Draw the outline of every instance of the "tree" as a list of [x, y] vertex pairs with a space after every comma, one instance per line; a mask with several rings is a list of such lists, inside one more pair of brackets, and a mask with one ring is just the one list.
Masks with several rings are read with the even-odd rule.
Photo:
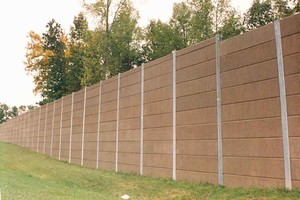
[[0, 124], [6, 122], [9, 118], [8, 116], [9, 108], [6, 104], [0, 103]]
[[296, 13], [300, 12], [300, 1], [298, 0], [296, 0], [294, 1], [295, 5], [293, 9], [294, 13]]
[[89, 30], [87, 33], [85, 53], [84, 62], [83, 61], [84, 66], [84, 70], [82, 79], [81, 80], [81, 85], [91, 85], [100, 82], [104, 76], [103, 73], [103, 56], [102, 58], [103, 52], [103, 47], [104, 43], [103, 40], [104, 36], [102, 32], [98, 31], [93, 31]]
[[277, 19], [281, 19], [285, 17], [289, 16], [293, 14], [293, 9], [289, 6], [293, 3], [289, 0], [272, 0], [272, 5], [274, 12], [276, 20]]
[[29, 40], [31, 40], [27, 43], [26, 50], [26, 60], [24, 63], [26, 67], [25, 68], [28, 74], [32, 75], [34, 80], [35, 85], [34, 92], [35, 94], [44, 92], [46, 85], [48, 66], [48, 57], [52, 55], [52, 51], [44, 51], [43, 47], [44, 43], [42, 37], [38, 34], [32, 31], [31, 31], [28, 36]]
[[190, 38], [190, 43], [193, 44], [207, 39], [213, 36], [213, 16], [212, 18], [213, 6], [211, 0], [188, 0], [188, 4], [191, 10], [192, 15], [190, 23], [191, 23], [191, 28], [192, 30]]
[[70, 34], [69, 50], [70, 52], [68, 65], [69, 65], [68, 69], [66, 82], [67, 86], [67, 93], [71, 93], [80, 90], [82, 87], [82, 81], [84, 73], [84, 62], [86, 54], [86, 44], [88, 28], [88, 23], [83, 13], [79, 13], [78, 16], [74, 17], [73, 26], [71, 27]]
[[173, 13], [169, 23], [174, 32], [174, 38], [172, 39], [176, 40], [175, 45], [177, 50], [178, 49], [184, 48], [190, 45], [190, 40], [192, 32], [192, 27], [190, 22], [192, 17], [192, 13], [191, 9], [187, 3], [186, 2], [183, 2], [179, 3], [175, 3], [173, 7]]
[[217, 33], [218, 33], [221, 27], [224, 26], [225, 21], [226, 21], [231, 17], [232, 13], [234, 10], [230, 4], [231, 2], [231, 0], [215, 0], [211, 1], [213, 2], [214, 24], [214, 32]]
[[272, 5], [270, 0], [263, 1], [259, 0], [254, 0], [252, 5], [247, 12], [246, 11], [245, 18], [246, 26], [248, 30], [252, 30], [265, 25], [274, 21], [275, 20], [275, 16], [274, 12], [272, 8]]
[[110, 60], [112, 61], [108, 67], [109, 72], [109, 76], [113, 76], [131, 69], [135, 66], [140, 64], [139, 59], [140, 55], [139, 46], [136, 40], [138, 40], [137, 36], [140, 30], [138, 29], [137, 24], [138, 15], [131, 4], [126, 4], [120, 8], [119, 13], [116, 17], [111, 27], [111, 31], [109, 41], [110, 50], [112, 59]]
[[221, 34], [223, 39], [227, 39], [232, 37], [235, 36], [239, 35], [244, 32], [245, 32], [245, 28], [242, 23], [241, 21], [241, 17], [237, 14], [235, 10], [232, 10], [227, 17], [223, 23], [223, 24], [222, 28], [221, 26], [218, 32], [219, 33]]
[[[129, 19], [132, 24], [136, 23], [138, 16], [137, 12], [134, 9], [130, 0], [123, 0], [119, 1], [113, 0], [98, 0], [94, 3], [88, 4], [89, 3], [84, 3], [86, 9], [90, 13], [96, 18], [98, 22], [98, 26], [96, 30], [100, 32], [101, 37], [103, 45], [100, 47], [104, 49], [101, 51], [102, 55], [101, 58], [103, 59], [100, 62], [102, 66], [102, 79], [105, 79], [110, 76], [116, 72], [108, 72], [108, 68], [112, 69], [115, 71], [121, 71], [116, 69], [121, 66], [114, 66], [115, 59], [112, 55], [112, 45], [111, 38], [113, 31], [115, 36], [117, 30], [113, 30], [114, 28], [119, 27], [117, 24], [122, 22], [120, 19], [124, 18], [127, 14], [127, 19]], [[129, 28], [129, 30], [133, 27], [127, 23], [129, 22], [123, 21], [128, 24], [123, 26], [121, 27], [125, 28]], [[130, 31], [124, 29], [120, 31], [127, 32]]]
[[66, 55], [65, 57], [66, 45], [67, 39], [64, 34], [60, 24], [58, 24], [53, 18], [47, 25], [48, 30], [43, 35], [43, 39], [44, 43], [43, 47], [44, 51], [49, 51], [53, 53], [48, 58], [48, 63], [46, 84], [43, 93], [42, 91], [43, 103], [50, 102], [60, 98], [67, 93], [66, 82]]
[[55, 20], [51, 20], [46, 27], [48, 30], [41, 36], [33, 32], [30, 32], [29, 35], [30, 40], [27, 45], [26, 50], [26, 61], [24, 62], [26, 66], [26, 71], [34, 77], [35, 88], [34, 91], [36, 93], [40, 93], [43, 99], [40, 103], [42, 105], [57, 99], [61, 97], [67, 93], [66, 86], [67, 48], [67, 37], [65, 36], [61, 27]]
[[18, 107], [14, 106], [13, 107], [9, 109], [8, 116], [9, 118], [13, 118], [19, 115], [19, 112]]
[[146, 29], [145, 37], [146, 43], [143, 47], [144, 51], [144, 55], [146, 60], [149, 61], [159, 58], [171, 53], [174, 49], [178, 49], [177, 45], [174, 39], [175, 37], [175, 32], [174, 32], [169, 24], [163, 23], [160, 20], [156, 21], [152, 20]]

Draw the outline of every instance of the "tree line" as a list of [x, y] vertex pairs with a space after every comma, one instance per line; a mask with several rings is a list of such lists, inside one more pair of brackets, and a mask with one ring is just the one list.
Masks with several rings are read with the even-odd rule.
[[28, 106], [22, 105], [18, 107], [16, 106], [9, 107], [8, 105], [4, 103], [0, 103], [0, 124], [6, 122], [8, 120], [13, 118], [30, 110], [32, 110], [36, 107], [35, 106], [29, 105]]
[[[63, 96], [79, 90], [86, 86], [94, 84], [140, 65], [168, 54], [175, 49], [179, 50], [212, 37], [218, 33], [225, 39], [229, 38], [254, 29], [298, 12], [300, 8], [299, 0], [254, 0], [251, 6], [245, 13], [241, 13], [232, 7], [230, 0], [185, 0], [179, 3], [174, 3], [172, 18], [166, 23], [159, 20], [151, 20], [145, 29], [138, 26], [139, 13], [130, 0], [97, 0], [93, 3], [82, 2], [86, 13], [80, 13], [75, 17], [68, 34], [54, 18], [46, 26], [46, 31], [40, 35], [32, 31], [28, 35], [29, 41], [26, 48], [26, 57], [25, 64], [27, 72], [33, 76], [35, 85], [34, 92], [41, 94], [42, 100], [38, 103], [41, 105], [51, 102]], [[96, 24], [95, 28], [90, 29], [86, 16], [91, 16]]]

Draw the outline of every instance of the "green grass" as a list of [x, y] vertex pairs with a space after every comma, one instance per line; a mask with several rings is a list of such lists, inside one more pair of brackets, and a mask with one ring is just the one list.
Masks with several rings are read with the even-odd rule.
[[288, 191], [275, 189], [271, 190], [255, 189], [230, 189], [204, 184], [196, 184], [148, 177], [141, 177], [137, 175], [122, 174], [82, 167], [61, 162], [33, 152], [29, 150], [12, 145], [0, 143], [0, 185], [2, 192], [2, 200], [17, 199], [23, 200], [72, 199], [86, 199], [90, 200], [99, 199], [103, 200], [108, 199], [121, 199], [120, 197], [125, 194], [130, 195], [130, 200], [136, 199], [140, 200], [149, 199], [176, 199], [180, 200], [189, 199], [213, 199], [217, 200], [224, 199], [279, 199], [300, 199], [300, 190]]

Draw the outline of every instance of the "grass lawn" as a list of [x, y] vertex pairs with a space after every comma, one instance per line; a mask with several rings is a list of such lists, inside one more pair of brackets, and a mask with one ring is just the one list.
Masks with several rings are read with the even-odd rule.
[[139, 175], [118, 174], [111, 172], [82, 167], [61, 162], [55, 160], [23, 148], [8, 144], [0, 143], [0, 187], [2, 191], [2, 200], [18, 199], [22, 200], [73, 199], [85, 199], [90, 200], [99, 199], [103, 200], [108, 199], [121, 199], [121, 195], [128, 194], [131, 200], [136, 199], [140, 200], [149, 199], [176, 199], [180, 200], [187, 199], [213, 199], [217, 200], [224, 199], [264, 199], [300, 199], [300, 190], [289, 191], [281, 190], [243, 189], [231, 189], [223, 188], [206, 184], [197, 184], [182, 182], [176, 182], [169, 180], [137, 176]]

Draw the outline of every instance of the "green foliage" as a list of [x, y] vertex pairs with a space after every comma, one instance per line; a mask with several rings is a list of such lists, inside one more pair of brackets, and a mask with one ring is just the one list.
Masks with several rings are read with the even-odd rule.
[[213, 36], [214, 35], [213, 30], [213, 16], [212, 18], [213, 6], [211, 0], [187, 0], [188, 4], [191, 10], [192, 15], [190, 23], [191, 23], [191, 27], [192, 31], [191, 32], [190, 39], [189, 39], [191, 44], [194, 44], [207, 39]]
[[9, 113], [8, 115], [9, 111], [9, 108], [6, 104], [0, 103], [0, 124], [6, 122], [9, 118]]
[[238, 35], [246, 31], [252, 30], [272, 22], [276, 19], [288, 16], [300, 10], [299, 0], [253, 0], [253, 4], [246, 13], [240, 14], [231, 5], [231, 0], [185, 0], [174, 4], [172, 17], [169, 22], [165, 23], [159, 20], [151, 20], [147, 27], [143, 29], [138, 26], [139, 15], [130, 0], [96, 0], [92, 3], [84, 2], [84, 7], [89, 15], [93, 16], [97, 24], [94, 30], [88, 29], [88, 23], [84, 14], [80, 13], [75, 17], [69, 34], [65, 35], [60, 25], [54, 19], [47, 24], [47, 29], [42, 37], [31, 31], [29, 35], [31, 40], [28, 44], [26, 55], [26, 71], [33, 75], [35, 84], [34, 93], [41, 93], [43, 99], [39, 104], [44, 104], [81, 89], [85, 86], [91, 85], [108, 78], [131, 69], [141, 64], [169, 54], [174, 50], [179, 50], [212, 37], [218, 33], [225, 39]]
[[140, 56], [138, 48], [134, 43], [139, 30], [137, 26], [138, 15], [131, 4], [127, 3], [122, 6], [119, 10], [119, 14], [115, 17], [114, 21], [111, 26], [111, 31], [109, 36], [110, 62], [108, 66], [109, 76], [114, 76], [122, 72], [127, 71], [133, 68], [134, 66], [139, 64], [138, 59]]
[[250, 9], [247, 12], [245, 16], [246, 24], [248, 30], [252, 30], [257, 28], [268, 24], [274, 21], [275, 20], [275, 16], [274, 12], [272, 8], [272, 5], [270, 1], [265, 1], [255, 0], [252, 5]]
[[150, 61], [159, 58], [168, 54], [175, 49], [178, 49], [178, 47], [175, 39], [176, 37], [175, 33], [170, 25], [162, 22], [160, 20], [156, 21], [152, 20], [146, 29], [146, 32], [145, 37], [146, 43], [143, 47], [144, 51], [145, 60]]
[[294, 11], [293, 10], [290, 6], [292, 4], [291, 0], [272, 0], [273, 9], [275, 14], [275, 18], [277, 19], [281, 19], [288, 16], [292, 15]]
[[242, 23], [241, 21], [241, 17], [235, 12], [237, 11], [232, 10], [228, 15], [224, 22], [223, 21], [223, 26], [220, 28], [218, 32], [222, 35], [222, 39], [226, 39], [230, 38], [234, 36], [240, 35], [241, 33], [245, 32], [245, 28]]
[[74, 16], [73, 26], [71, 27], [70, 34], [70, 40], [69, 44], [70, 52], [68, 65], [68, 69], [66, 82], [67, 88], [67, 93], [71, 93], [80, 90], [82, 87], [82, 82], [84, 70], [84, 63], [86, 56], [86, 42], [88, 33], [88, 23], [83, 13], [79, 13], [78, 16]]
[[22, 105], [18, 107], [17, 106], [13, 106], [11, 107], [6, 104], [2, 103], [0, 103], [0, 124], [5, 122], [10, 119], [17, 117], [17, 116], [35, 108], [37, 106], [30, 105], [26, 106]]
[[47, 73], [46, 86], [42, 94], [43, 99], [42, 103], [50, 102], [60, 98], [67, 92], [66, 83], [66, 56], [65, 58], [66, 45], [63, 40], [64, 40], [64, 34], [60, 24], [58, 24], [55, 20], [51, 20], [46, 27], [48, 30], [43, 35], [44, 44], [43, 47], [44, 51], [50, 51], [53, 53], [48, 58], [48, 67], [46, 73]]
[[103, 49], [100, 47], [104, 45], [104, 41], [103, 40], [104, 36], [102, 32], [96, 31], [90, 31], [90, 29], [87, 33], [86, 44], [84, 60], [83, 65], [84, 65], [84, 69], [81, 81], [81, 85], [91, 85], [100, 82], [104, 76], [102, 71], [103, 61], [102, 57], [103, 53]]
[[299, 6], [299, 1], [285, 0], [254, 0], [252, 5], [247, 12], [246, 11], [245, 18], [246, 26], [248, 30], [252, 30], [257, 28], [268, 24], [273, 22], [274, 20], [283, 18], [291, 15], [297, 12], [297, 6]]
[[[130, 0], [124, 0], [120, 1], [112, 0], [98, 0], [94, 3], [89, 4], [85, 3], [85, 7], [89, 13], [94, 16], [98, 23], [95, 33], [90, 34], [90, 40], [101, 44], [97, 46], [91, 45], [88, 51], [89, 57], [93, 54], [97, 53], [97, 65], [85, 68], [83, 83], [93, 84], [100, 79], [98, 78], [104, 79], [128, 70], [140, 63], [140, 48], [137, 41], [137, 36], [139, 33], [139, 29], [137, 25], [138, 15], [137, 11], [134, 8]], [[93, 72], [97, 72], [100, 76], [99, 78], [93, 76]], [[86, 61], [94, 63], [94, 58]], [[99, 66], [103, 70], [99, 74]]]
[[192, 11], [189, 5], [185, 2], [181, 2], [181, 3], [174, 4], [172, 17], [170, 20], [170, 25], [173, 31], [173, 39], [175, 42], [175, 48], [178, 49], [184, 48], [190, 45], [190, 39], [192, 32], [191, 20], [192, 16]]

